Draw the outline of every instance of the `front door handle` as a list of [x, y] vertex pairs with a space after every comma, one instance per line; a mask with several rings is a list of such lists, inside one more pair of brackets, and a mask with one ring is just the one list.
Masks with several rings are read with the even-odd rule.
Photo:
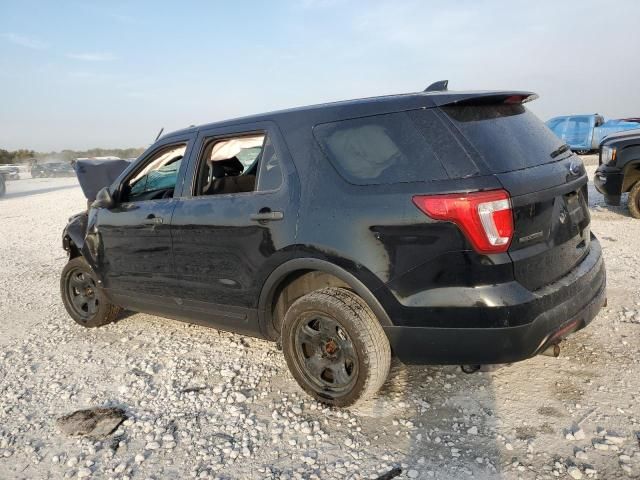
[[146, 218], [145, 222], [143, 222], [147, 225], [158, 225], [163, 224], [163, 218], [155, 215], [153, 214], [149, 214]]
[[265, 211], [260, 211], [259, 213], [251, 214], [250, 216], [250, 220], [255, 221], [261, 222], [276, 221], [283, 220], [284, 216], [283, 212], [279, 211], [272, 211], [269, 210]]

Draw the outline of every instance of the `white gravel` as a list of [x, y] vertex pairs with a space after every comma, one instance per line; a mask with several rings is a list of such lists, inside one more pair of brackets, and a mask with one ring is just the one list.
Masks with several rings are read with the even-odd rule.
[[[532, 479], [541, 478], [640, 478], [640, 275], [638, 268], [640, 221], [630, 218], [626, 207], [608, 208], [591, 187], [592, 229], [601, 239], [607, 264], [609, 304], [590, 327], [566, 341], [560, 358], [539, 357], [490, 372], [465, 375], [456, 367], [406, 367], [395, 363], [389, 380], [380, 395], [368, 404], [349, 410], [330, 409], [309, 399], [290, 377], [281, 354], [271, 343], [142, 314], [133, 314], [112, 325], [92, 331], [79, 327], [67, 317], [58, 295], [59, 274], [67, 258], [60, 244], [60, 233], [69, 216], [83, 208], [83, 196], [73, 179], [27, 180], [8, 182], [8, 196], [0, 202], [0, 479], [64, 478], [171, 479], [195, 478], [272, 479], [375, 479], [397, 467], [403, 471], [397, 478], [463, 479], [468, 478]], [[110, 438], [100, 441], [68, 438], [55, 428], [55, 419], [76, 409], [113, 405], [125, 409], [129, 417]]]

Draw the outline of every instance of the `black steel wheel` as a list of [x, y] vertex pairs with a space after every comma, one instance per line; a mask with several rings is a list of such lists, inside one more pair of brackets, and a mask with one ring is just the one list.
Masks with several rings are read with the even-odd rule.
[[304, 318], [297, 322], [294, 336], [295, 358], [300, 370], [308, 382], [312, 384], [330, 398], [334, 398], [351, 389], [357, 377], [358, 371], [357, 353], [350, 337], [337, 321], [318, 312], [309, 312]]
[[78, 257], [69, 261], [63, 270], [60, 283], [62, 299], [66, 309], [70, 316], [79, 324], [86, 327], [97, 327], [114, 322], [121, 309], [111, 304], [98, 286], [95, 275], [83, 257]]
[[74, 268], [69, 274], [68, 278], [69, 286], [66, 290], [69, 302], [76, 315], [83, 318], [89, 318], [97, 313], [99, 301], [94, 280], [88, 273], [78, 268]]
[[366, 303], [354, 292], [341, 288], [329, 287], [312, 292], [296, 300], [286, 312], [282, 330], [282, 347], [289, 369], [300, 386], [318, 401], [336, 406], [348, 406], [373, 396], [386, 380], [390, 366], [391, 352], [388, 340], [379, 322]]

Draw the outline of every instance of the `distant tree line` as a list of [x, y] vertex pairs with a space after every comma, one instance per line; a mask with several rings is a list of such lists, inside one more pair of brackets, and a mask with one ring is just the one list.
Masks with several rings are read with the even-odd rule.
[[32, 150], [21, 149], [14, 151], [8, 151], [0, 148], [0, 164], [17, 163], [32, 158], [36, 157], [36, 153]]
[[88, 157], [116, 156], [120, 158], [134, 158], [139, 156], [144, 150], [144, 148], [111, 149], [97, 148], [93, 148], [85, 151], [63, 150], [58, 152], [36, 152], [32, 150], [23, 149], [11, 151], [0, 149], [0, 164], [23, 163], [34, 159], [39, 160], [47, 160], [70, 161], [77, 158]]

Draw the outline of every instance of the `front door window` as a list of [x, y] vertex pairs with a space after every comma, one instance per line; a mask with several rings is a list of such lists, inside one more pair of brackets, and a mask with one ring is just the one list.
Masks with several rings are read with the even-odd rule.
[[186, 145], [182, 144], [166, 148], [155, 154], [144, 167], [127, 181], [124, 186], [122, 200], [124, 202], [134, 202], [167, 198], [172, 198], [174, 191], [180, 166], [186, 149]]

